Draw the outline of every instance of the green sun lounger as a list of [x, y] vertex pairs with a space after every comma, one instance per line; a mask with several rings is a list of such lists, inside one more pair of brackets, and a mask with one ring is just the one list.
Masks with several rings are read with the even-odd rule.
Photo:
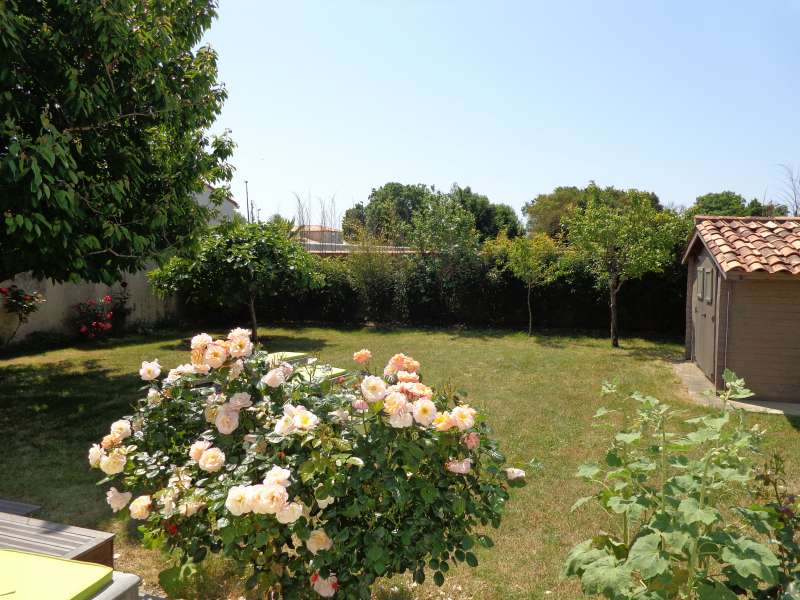
[[93, 563], [82, 562], [15, 550], [0, 550], [0, 600], [89, 600], [97, 596], [100, 591], [112, 583], [113, 570], [109, 567]]

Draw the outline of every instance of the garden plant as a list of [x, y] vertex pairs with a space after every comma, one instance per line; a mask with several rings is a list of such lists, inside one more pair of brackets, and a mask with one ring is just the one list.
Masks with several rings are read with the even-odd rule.
[[494, 545], [486, 530], [499, 525], [509, 488], [525, 484], [523, 470], [503, 467], [505, 461], [482, 416], [449, 387], [436, 391], [421, 381], [419, 362], [397, 353], [378, 374], [371, 374], [372, 353], [362, 349], [353, 355], [357, 369], [331, 380], [326, 369], [312, 362], [295, 367], [253, 346], [249, 330], [235, 329], [223, 340], [200, 334], [191, 339], [191, 362], [172, 368], [164, 378], [157, 360], [142, 362], [143, 396], [128, 416], [113, 423], [107, 436], [89, 450], [89, 463], [107, 475], [100, 483], [112, 483], [106, 499], [114, 512], [126, 509], [139, 522], [146, 546], [164, 548], [177, 562], [161, 574], [160, 583], [169, 594], [177, 594], [209, 552], [223, 554], [239, 565], [249, 587], [286, 599], [316, 597], [369, 598], [376, 578], [410, 571], [419, 583], [430, 573], [439, 586], [454, 561], [477, 566], [473, 547]]
[[[747, 525], [756, 520], [756, 510], [737, 507], [737, 502], [755, 483], [757, 450], [764, 430], [746, 427], [742, 414], [728, 409], [728, 400], [751, 396], [741, 379], [726, 370], [724, 391], [720, 394], [725, 407], [721, 412], [685, 420], [680, 412], [650, 396], [635, 393], [632, 397], [640, 405], [632, 417], [624, 410], [600, 409], [595, 417], [603, 419], [622, 411], [623, 426], [601, 464], [585, 464], [577, 474], [600, 488], [594, 495], [577, 500], [573, 510], [590, 501], [598, 504], [610, 517], [597, 534], [575, 547], [567, 558], [566, 575], [579, 577], [585, 594], [602, 595], [612, 600], [632, 599], [651, 600], [682, 599], [713, 600], [734, 600], [740, 597], [759, 597], [792, 600], [798, 597], [778, 571], [781, 562], [768, 544], [768, 539]], [[614, 385], [605, 385], [604, 393], [616, 393]], [[773, 519], [772, 529], [780, 529]]]
[[12, 332], [5, 341], [6, 344], [10, 343], [15, 336], [21, 326], [29, 320], [31, 314], [37, 311], [40, 305], [45, 302], [44, 296], [38, 292], [27, 292], [17, 286], [12, 284], [11, 286], [0, 288], [0, 295], [3, 299], [3, 307], [7, 313], [14, 314], [17, 318], [17, 322]]

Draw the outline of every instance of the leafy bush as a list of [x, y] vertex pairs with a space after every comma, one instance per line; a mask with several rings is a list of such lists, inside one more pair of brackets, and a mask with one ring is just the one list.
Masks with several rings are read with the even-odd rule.
[[115, 298], [110, 293], [96, 300], [89, 300], [75, 304], [75, 328], [80, 335], [90, 340], [107, 336], [115, 329], [120, 329], [127, 312], [126, 304], [128, 300], [128, 294], [124, 292]]
[[[524, 471], [502, 467], [504, 460], [483, 418], [449, 389], [435, 391], [420, 381], [419, 363], [401, 353], [392, 357], [380, 376], [366, 370], [331, 379], [329, 369], [311, 364], [296, 368], [252, 347], [248, 330], [236, 329], [223, 341], [201, 334], [192, 339], [191, 363], [176, 367], [159, 383], [161, 368], [157, 361], [143, 362], [140, 376], [149, 383], [133, 414], [112, 424], [109, 435], [89, 450], [89, 463], [108, 475], [101, 483], [114, 482], [107, 499], [115, 512], [128, 506], [132, 517], [139, 520], [146, 545], [163, 547], [180, 561], [161, 575], [162, 586], [173, 595], [209, 552], [226, 555], [248, 572], [247, 587], [269, 590], [285, 599], [316, 597], [368, 598], [375, 578], [411, 571], [416, 581], [423, 582], [428, 569], [439, 586], [453, 561], [477, 566], [474, 545], [492, 546], [482, 528], [499, 525], [509, 487], [524, 485]], [[358, 365], [370, 365], [372, 355], [365, 349], [353, 355]]]
[[800, 495], [790, 490], [783, 458], [777, 454], [771, 456], [759, 471], [756, 479], [760, 487], [759, 491], [760, 501], [738, 511], [756, 530], [768, 537], [776, 548], [776, 553], [779, 560], [777, 585], [766, 591], [763, 597], [780, 598], [784, 600], [800, 600]]
[[[589, 501], [597, 503], [613, 519], [598, 534], [575, 547], [568, 556], [565, 574], [580, 578], [584, 593], [602, 595], [612, 600], [632, 599], [653, 600], [678, 598], [733, 600], [740, 594], [752, 594], [778, 583], [778, 558], [767, 545], [747, 534], [747, 521], [729, 505], [754, 483], [753, 454], [763, 433], [756, 428], [746, 429], [740, 413], [725, 411], [684, 421], [681, 413], [651, 397], [636, 393], [631, 397], [640, 404], [633, 418], [623, 413], [623, 429], [617, 433], [603, 463], [582, 465], [578, 475], [601, 488], [593, 495], [579, 500], [574, 509]], [[742, 381], [726, 370], [723, 401], [750, 396]], [[603, 418], [620, 411], [600, 409], [596, 417]], [[613, 386], [606, 385], [605, 393], [615, 392]], [[613, 524], [616, 531], [605, 532]]]

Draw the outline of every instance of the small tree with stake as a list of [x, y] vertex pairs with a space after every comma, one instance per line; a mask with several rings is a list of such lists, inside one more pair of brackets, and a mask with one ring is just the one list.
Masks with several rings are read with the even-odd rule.
[[316, 286], [320, 283], [311, 255], [297, 242], [291, 239], [285, 226], [280, 223], [245, 223], [238, 221], [218, 226], [200, 238], [197, 251], [188, 257], [174, 256], [163, 266], [150, 273], [151, 284], [160, 295], [180, 294], [188, 303], [225, 306], [246, 306], [249, 310], [254, 341], [257, 339], [256, 303], [260, 298], [281, 293], [293, 293]]
[[630, 189], [622, 202], [611, 203], [599, 198], [591, 198], [585, 207], [572, 209], [563, 222], [567, 231], [571, 252], [575, 259], [586, 265], [599, 287], [607, 290], [609, 297], [610, 319], [610, 334], [612, 346], [619, 347], [618, 335], [617, 296], [623, 284], [630, 279], [636, 279], [648, 273], [661, 271], [673, 257], [677, 236], [681, 230], [679, 220], [673, 213], [657, 210], [645, 193]]
[[527, 289], [528, 327], [528, 336], [532, 335], [533, 314], [532, 297], [532, 289], [537, 286], [547, 285], [557, 277], [560, 254], [557, 243], [549, 236], [543, 233], [538, 233], [530, 237], [519, 237], [509, 242], [509, 252], [508, 256], [509, 266], [514, 275], [526, 284]]

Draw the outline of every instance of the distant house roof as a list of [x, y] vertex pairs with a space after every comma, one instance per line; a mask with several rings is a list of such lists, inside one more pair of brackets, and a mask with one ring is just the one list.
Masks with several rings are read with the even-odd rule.
[[780, 274], [800, 277], [800, 217], [742, 217], [720, 216], [695, 216], [695, 231], [683, 257], [684, 264], [697, 245], [702, 243], [708, 250], [724, 275], [731, 273], [758, 273], [772, 275]]
[[[239, 208], [239, 204], [230, 196], [226, 196], [224, 201], [226, 201], [233, 205], [234, 207]], [[204, 183], [204, 185], [207, 190], [207, 191], [212, 192], [218, 189], [208, 183]]]

